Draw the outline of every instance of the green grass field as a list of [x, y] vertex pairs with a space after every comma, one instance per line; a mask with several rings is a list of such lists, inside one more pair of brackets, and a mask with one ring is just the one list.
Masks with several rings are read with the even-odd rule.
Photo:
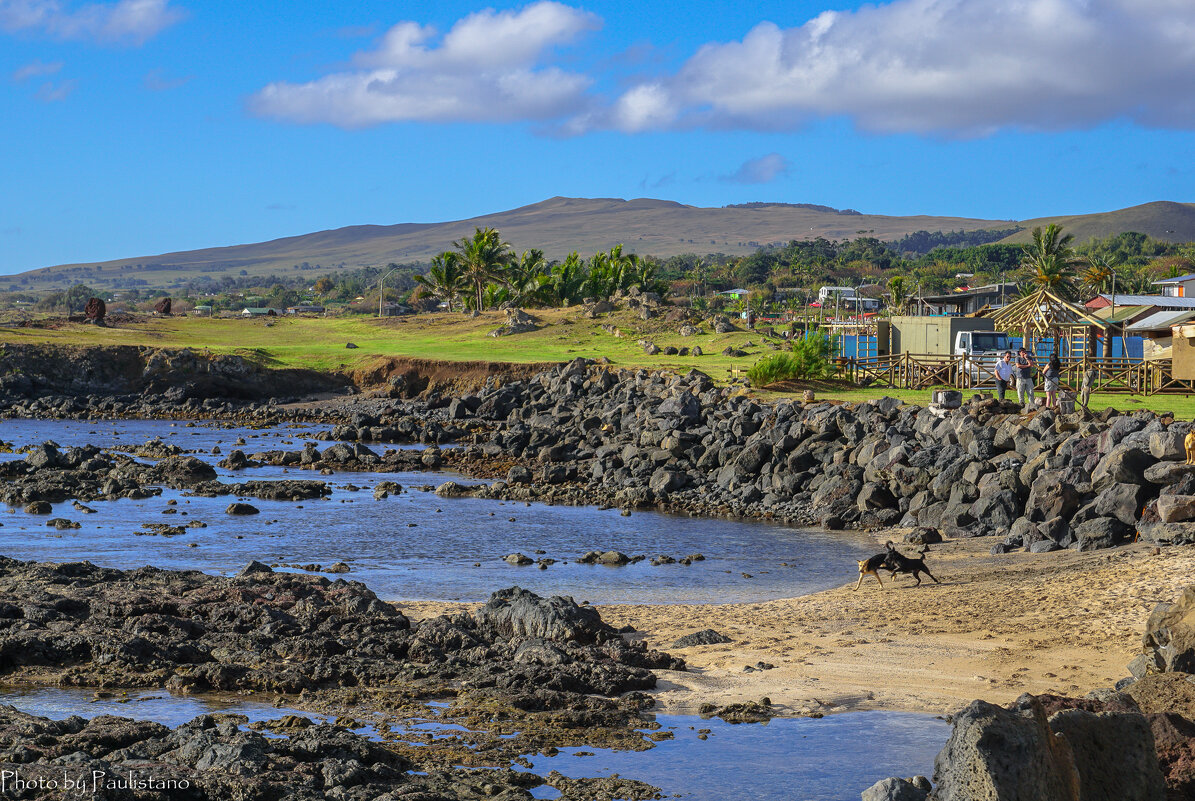
[[[705, 334], [684, 339], [676, 331], [680, 324], [638, 320], [628, 313], [615, 313], [594, 321], [583, 317], [579, 308], [535, 311], [544, 324], [539, 330], [512, 336], [491, 337], [487, 334], [505, 323], [504, 312], [487, 312], [474, 320], [462, 314], [433, 314], [381, 319], [364, 317], [219, 319], [190, 317], [148, 318], [135, 324], [100, 327], [68, 323], [56, 328], [0, 328], [0, 343], [79, 345], [132, 345], [171, 348], [205, 348], [217, 353], [238, 353], [274, 367], [302, 367], [321, 370], [365, 368], [380, 358], [403, 357], [451, 361], [481, 361], [527, 363], [566, 361], [579, 356], [595, 358], [605, 356], [618, 365], [686, 369], [696, 367], [723, 381], [736, 369], [745, 371], [761, 353], [770, 352], [755, 333]], [[701, 357], [647, 356], [636, 342], [648, 337], [662, 348], [700, 345], [707, 355]], [[748, 351], [750, 355], [739, 359], [719, 355], [730, 344]], [[602, 324], [618, 326], [626, 334], [620, 338], [601, 328]], [[348, 350], [349, 341], [359, 347]]]
[[[677, 334], [678, 324], [658, 320], [642, 321], [629, 312], [617, 312], [595, 320], [585, 318], [579, 308], [535, 311], [543, 326], [534, 332], [494, 338], [487, 334], [505, 323], [504, 312], [487, 312], [474, 320], [457, 312], [382, 319], [364, 317], [219, 319], [188, 317], [146, 318], [133, 324], [98, 327], [67, 322], [56, 328], [0, 328], [0, 344], [113, 345], [207, 349], [217, 353], [237, 353], [266, 366], [348, 371], [367, 370], [387, 358], [524, 363], [561, 362], [577, 357], [608, 358], [617, 366], [673, 369], [682, 372], [695, 367], [722, 384], [742, 374], [761, 357], [772, 352], [757, 333], [704, 334], [686, 338]], [[1148, 409], [1173, 412], [1178, 418], [1195, 419], [1195, 396], [1170, 395], [1140, 396], [1096, 393], [1091, 408]], [[816, 390], [819, 398], [857, 402], [887, 395], [915, 404], [929, 401], [930, 390], [916, 391], [827, 387]], [[705, 356], [647, 356], [637, 340], [649, 339], [662, 348], [702, 346]], [[720, 352], [730, 344], [749, 353], [741, 358], [723, 357]], [[624, 334], [620, 338], [602, 328], [602, 324], [615, 326]], [[763, 397], [779, 397], [782, 393], [762, 391]], [[351, 341], [357, 349], [345, 347]]]

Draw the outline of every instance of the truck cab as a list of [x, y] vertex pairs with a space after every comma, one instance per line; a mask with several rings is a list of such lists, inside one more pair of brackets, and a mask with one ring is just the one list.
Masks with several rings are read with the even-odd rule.
[[995, 367], [1004, 352], [1013, 349], [1011, 339], [1007, 333], [992, 331], [961, 331], [956, 334], [953, 353], [957, 356], [967, 356], [967, 373], [971, 386], [995, 385]]

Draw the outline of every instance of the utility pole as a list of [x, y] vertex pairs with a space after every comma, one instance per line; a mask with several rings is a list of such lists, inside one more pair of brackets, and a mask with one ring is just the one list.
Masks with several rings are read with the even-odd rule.
[[[1111, 313], [1109, 319], [1110, 324], [1108, 337], [1109, 341], [1109, 352], [1108, 357], [1111, 358], [1114, 341], [1115, 311], [1116, 301], [1115, 285], [1116, 283], [1116, 274], [1115, 270], [1110, 270], [1112, 275], [1111, 298]], [[1126, 342], [1122, 335], [1122, 343]]]

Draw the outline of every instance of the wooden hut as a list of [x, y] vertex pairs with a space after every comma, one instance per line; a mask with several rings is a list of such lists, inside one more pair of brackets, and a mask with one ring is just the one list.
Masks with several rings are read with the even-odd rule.
[[[997, 310], [990, 315], [997, 329], [1011, 333], [1020, 332], [1024, 338], [1025, 347], [1033, 352], [1042, 341], [1051, 343], [1050, 352], [1074, 358], [1095, 357], [1097, 337], [1106, 337], [1119, 329], [1091, 313], [1088, 309], [1064, 299], [1048, 288], [1042, 288]], [[1109, 353], [1111, 348], [1105, 348], [1105, 353]]]

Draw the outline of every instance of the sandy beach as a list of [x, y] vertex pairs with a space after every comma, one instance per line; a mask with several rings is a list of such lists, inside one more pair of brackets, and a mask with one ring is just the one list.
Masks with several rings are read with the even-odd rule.
[[[661, 672], [657, 695], [660, 712], [694, 712], [702, 703], [725, 704], [768, 697], [781, 715], [831, 713], [859, 709], [888, 709], [947, 714], [973, 698], [1005, 703], [1024, 692], [1079, 695], [1128, 675], [1125, 666], [1139, 651], [1143, 626], [1156, 603], [1175, 599], [1195, 571], [1195, 549], [1175, 547], [1158, 551], [1144, 543], [1105, 551], [990, 555], [995, 538], [980, 538], [933, 545], [926, 562], [942, 584], [925, 581], [917, 588], [910, 577], [884, 578], [883, 590], [870, 576], [856, 593], [854, 579], [841, 587], [802, 597], [758, 603], [715, 605], [612, 605], [599, 607], [603, 618], [615, 626], [631, 624], [650, 645], [683, 656], [691, 667], [687, 673]], [[677, 649], [670, 646], [679, 636], [709, 627], [732, 639], [731, 643]], [[400, 609], [417, 619], [467, 607], [463, 604], [402, 602]], [[747, 670], [762, 662], [774, 668]]]

